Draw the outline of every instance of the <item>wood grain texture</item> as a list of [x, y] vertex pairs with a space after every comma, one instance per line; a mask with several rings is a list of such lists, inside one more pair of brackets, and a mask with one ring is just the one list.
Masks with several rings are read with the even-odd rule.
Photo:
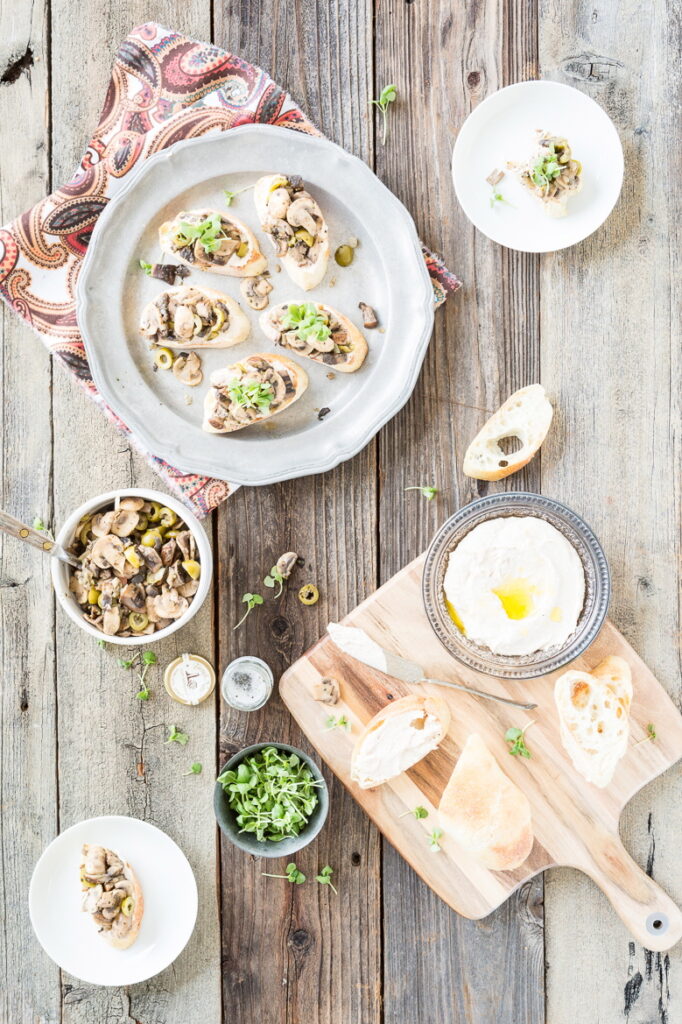
[[[435, 330], [417, 388], [409, 404], [380, 434], [380, 579], [384, 582], [426, 547], [437, 526], [452, 512], [478, 495], [507, 488], [539, 490], [539, 460], [501, 485], [480, 484], [461, 475], [464, 450], [491, 413], [517, 388], [539, 380], [539, 306], [537, 257], [505, 251], [476, 232], [456, 203], [450, 173], [451, 149], [464, 119], [485, 96], [511, 81], [534, 76], [537, 64], [535, 4], [527, 3], [458, 4], [430, 2], [376, 4], [375, 96], [386, 82], [396, 82], [400, 97], [391, 109], [388, 145], [377, 150], [377, 172], [414, 214], [421, 238], [442, 253], [464, 282], [464, 290], [437, 315]], [[537, 879], [483, 924], [460, 920], [419, 881], [399, 855], [387, 844], [384, 850], [385, 1020], [405, 1024], [436, 1021], [507, 1024], [521, 1009], [528, 1024], [544, 1020], [542, 917], [542, 881]], [[404, 487], [433, 482], [441, 491], [431, 503]], [[491, 988], [490, 972], [504, 980]], [[510, 947], [520, 950], [517, 958], [506, 955]]]
[[[680, 139], [680, 5], [629, 3], [621, 7], [543, 0], [540, 5], [540, 56], [542, 75], [579, 88], [600, 103], [615, 121], [625, 150], [626, 174], [621, 199], [607, 223], [589, 239], [567, 252], [542, 258], [542, 382], [556, 398], [558, 413], [543, 456], [543, 490], [576, 505], [600, 537], [614, 574], [611, 616], [680, 705], [680, 553], [681, 517], [680, 468], [680, 336], [679, 243], [680, 195], [673, 156]], [[626, 1018], [629, 1024], [670, 1024], [681, 1016], [682, 949], [679, 945], [667, 955], [651, 954], [630, 939], [599, 896], [571, 872], [549, 873], [547, 884], [548, 1021], [559, 1024], [583, 1018], [613, 1024]], [[623, 841], [635, 858], [679, 900], [682, 894], [679, 864], [680, 805], [678, 768], [641, 792], [628, 807], [622, 822]], [[569, 1003], [565, 993], [577, 974], [582, 980]]]
[[[321, 836], [295, 860], [310, 880], [325, 863], [333, 866], [340, 896], [313, 882], [300, 886], [261, 877], [262, 870], [281, 870], [286, 861], [262, 863], [239, 852], [227, 841], [221, 842], [224, 1020], [280, 1024], [377, 1024], [381, 1019], [381, 923], [380, 840], [369, 820], [337, 781], [329, 774], [331, 811]], [[271, 665], [276, 677], [323, 631], [329, 618], [344, 613], [377, 586], [376, 442], [353, 460], [331, 473], [273, 487], [241, 490], [218, 514], [218, 631], [220, 671], [237, 654], [259, 654]], [[372, 66], [371, 5], [368, 0], [286, 4], [242, 1], [216, 8], [216, 42], [263, 66], [302, 106], [305, 112], [330, 138], [366, 160], [371, 160], [371, 125], [368, 108]], [[221, 761], [245, 743], [277, 738], [311, 750], [279, 699], [275, 697], [263, 711], [247, 715], [221, 708]], [[275, 603], [260, 582], [281, 553], [288, 550], [298, 551], [304, 563], [294, 574], [281, 599]], [[246, 590], [264, 592], [267, 603], [254, 611], [237, 633], [232, 630], [245, 608], [239, 601]], [[305, 608], [295, 596], [304, 582], [315, 582], [321, 595], [318, 605]]]

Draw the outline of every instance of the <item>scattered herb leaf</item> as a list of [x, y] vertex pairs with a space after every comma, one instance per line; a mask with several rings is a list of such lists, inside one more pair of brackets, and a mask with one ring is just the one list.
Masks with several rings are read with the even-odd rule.
[[45, 525], [42, 519], [38, 516], [36, 516], [33, 521], [33, 528], [38, 531], [44, 532], [46, 529]]
[[210, 253], [219, 248], [221, 240], [226, 237], [223, 230], [221, 216], [217, 213], [213, 213], [196, 224], [185, 221], [180, 222], [174, 236], [174, 242], [179, 248], [183, 248], [193, 242], [198, 240], [206, 252]]
[[509, 753], [513, 756], [521, 756], [527, 758], [531, 758], [532, 754], [525, 742], [525, 733], [530, 726], [535, 723], [529, 722], [522, 730], [517, 727], [512, 727], [507, 730], [504, 737], [506, 742], [510, 745]]
[[383, 121], [382, 142], [385, 145], [387, 137], [387, 115], [389, 104], [395, 101], [397, 96], [397, 88], [393, 83], [384, 87], [381, 92], [378, 100], [374, 99], [370, 101], [370, 105], [375, 105], [381, 112]]
[[247, 604], [247, 609], [243, 616], [233, 629], [238, 629], [245, 620], [251, 611], [255, 606], [263, 604], [263, 597], [258, 594], [245, 593], [240, 601]]
[[434, 828], [429, 837], [429, 845], [432, 852], [438, 852], [441, 848], [440, 844], [443, 834], [443, 830], [440, 828]]
[[427, 818], [429, 813], [427, 809], [422, 806], [418, 806], [413, 809], [408, 810], [402, 813], [399, 817], [401, 818], [410, 814], [412, 814], [417, 820]]
[[333, 869], [328, 865], [327, 865], [321, 869], [320, 873], [315, 876], [317, 882], [324, 885], [329, 885], [332, 890], [338, 895], [338, 892], [331, 880], [331, 877], [333, 873]]
[[151, 692], [147, 686], [144, 686], [136, 695], [137, 699], [145, 701], [149, 700]]
[[101, 648], [105, 648], [105, 641], [102, 639], [98, 639], [96, 642], [97, 646]]
[[185, 746], [189, 740], [189, 736], [178, 728], [176, 725], [172, 725], [168, 736], [165, 742], [168, 743], [173, 742], [177, 742], [183, 746]]
[[313, 303], [292, 304], [291, 303], [281, 318], [281, 325], [284, 330], [293, 330], [301, 340], [307, 341], [311, 339], [323, 341], [330, 337], [331, 333], [328, 316]]
[[[136, 693], [136, 698], [140, 700], [146, 701], [150, 700], [151, 692], [146, 682], [146, 678], [149, 668], [158, 662], [156, 654], [152, 651], [140, 652], [136, 653], [128, 660], [121, 658], [118, 659], [118, 664], [124, 669], [129, 670], [138, 664], [138, 670], [137, 677], [141, 689]], [[140, 664], [142, 667], [141, 672], [139, 669]]]
[[202, 773], [202, 769], [203, 767], [201, 763], [195, 761], [192, 765], [189, 771], [183, 773], [183, 776], [193, 775], [197, 775]]
[[337, 717], [330, 715], [326, 721], [326, 730], [330, 730], [338, 727], [343, 729], [348, 732], [351, 732], [352, 725], [345, 715]]
[[646, 730], [647, 734], [642, 740], [638, 741], [635, 745], [636, 746], [649, 741], [655, 741], [657, 738], [657, 732], [654, 723], [647, 723]]
[[439, 493], [438, 488], [432, 485], [416, 485], [414, 486], [406, 487], [405, 491], [417, 490], [420, 491], [421, 495], [430, 501]]
[[494, 209], [497, 203], [511, 206], [511, 205], [501, 192], [493, 190], [490, 199], [490, 207]]
[[233, 191], [226, 189], [223, 190], [224, 199], [227, 206], [231, 206], [236, 196], [246, 191], [255, 187], [254, 185], [250, 185], [243, 188]]
[[274, 597], [278, 599], [283, 590], [284, 577], [276, 565], [270, 569], [270, 574], [265, 577], [263, 581], [264, 585], [269, 588], [274, 588], [276, 584], [280, 586]]
[[153, 265], [141, 259], [140, 258], [139, 263], [140, 268], [149, 276], [151, 276], [153, 268]]
[[262, 875], [266, 877], [279, 878], [286, 878], [291, 884], [302, 884], [306, 881], [306, 877], [293, 862], [287, 865], [285, 874], [278, 874], [262, 872]]
[[235, 378], [228, 383], [227, 387], [230, 399], [240, 406], [246, 408], [254, 408], [261, 412], [267, 412], [274, 399], [275, 391], [269, 383], [254, 381], [243, 383]]

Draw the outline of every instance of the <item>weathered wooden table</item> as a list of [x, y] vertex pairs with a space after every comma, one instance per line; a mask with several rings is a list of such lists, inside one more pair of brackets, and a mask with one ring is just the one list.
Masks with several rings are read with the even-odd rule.
[[[490, 0], [470, 4], [441, 0], [128, 0], [0, 0], [0, 217], [6, 221], [69, 176], [97, 119], [113, 52], [132, 25], [153, 18], [237, 52], [269, 69], [330, 137], [366, 160], [411, 209], [423, 238], [443, 252], [466, 286], [440, 314], [420, 382], [410, 403], [356, 459], [326, 476], [236, 494], [211, 521], [217, 570], [213, 600], [185, 630], [157, 650], [163, 663], [186, 648], [209, 657], [221, 668], [238, 653], [258, 653], [279, 672], [319, 636], [329, 618], [339, 617], [424, 548], [440, 521], [486, 488], [461, 476], [462, 452], [488, 413], [515, 388], [540, 379], [556, 402], [555, 422], [541, 456], [508, 484], [542, 491], [570, 503], [592, 524], [605, 547], [613, 573], [612, 618], [679, 701], [681, 458], [680, 372], [679, 7], [664, 1], [583, 4], [573, 0]], [[280, 739], [306, 746], [279, 699], [251, 717], [212, 703], [186, 715], [169, 704], [157, 673], [148, 705], [135, 701], [133, 679], [53, 607], [47, 564], [33, 549], [3, 541], [0, 571], [2, 695], [2, 961], [1, 1024], [220, 1024], [540, 1024], [673, 1024], [682, 1019], [682, 948], [661, 957], [637, 948], [589, 880], [568, 870], [549, 872], [480, 924], [457, 918], [423, 885], [332, 779], [330, 820], [318, 842], [298, 859], [306, 871], [332, 864], [340, 893], [261, 878], [262, 865], [217, 840], [211, 805], [214, 770], [233, 750], [257, 739]], [[626, 178], [621, 201], [605, 227], [575, 249], [540, 257], [507, 252], [475, 232], [455, 203], [449, 167], [453, 139], [471, 107], [501, 85], [540, 76], [572, 84], [597, 99], [615, 119], [625, 148]], [[33, 938], [26, 900], [32, 865], [61, 828], [100, 812], [135, 815], [159, 825], [178, 841], [192, 861], [201, 894], [196, 934], [177, 962], [157, 978], [128, 990], [97, 989], [60, 974]], [[3, 310], [2, 507], [29, 519], [36, 513], [55, 524], [87, 496], [116, 486], [157, 484], [153, 475], [16, 319]], [[625, 844], [679, 902], [682, 898], [679, 867], [680, 775], [672, 771], [633, 800], [622, 825]], [[294, 588], [234, 631], [241, 596], [291, 547], [306, 559], [299, 577], [317, 582], [323, 598], [313, 609], [300, 606]], [[388, 81], [398, 85], [386, 147], [379, 145], [368, 103]], [[191, 734], [187, 749], [165, 747], [161, 725], [176, 722]], [[434, 482], [441, 492], [431, 504], [404, 488]], [[203, 776], [181, 777], [191, 759], [204, 763]]]

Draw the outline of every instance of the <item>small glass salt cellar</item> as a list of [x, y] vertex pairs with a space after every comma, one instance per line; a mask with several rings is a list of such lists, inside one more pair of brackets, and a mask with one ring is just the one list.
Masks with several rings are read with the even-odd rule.
[[274, 686], [274, 676], [269, 666], [261, 659], [251, 656], [243, 656], [230, 663], [225, 670], [221, 683], [221, 693], [226, 703], [237, 710], [246, 711], [256, 710], [264, 706], [270, 697]]

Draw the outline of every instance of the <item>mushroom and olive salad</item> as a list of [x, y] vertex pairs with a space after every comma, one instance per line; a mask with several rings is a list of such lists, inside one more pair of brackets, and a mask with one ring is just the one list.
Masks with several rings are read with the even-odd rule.
[[144, 907], [142, 890], [132, 868], [111, 850], [95, 844], [84, 844], [82, 848], [82, 861], [80, 867], [80, 880], [84, 895], [81, 910], [90, 914], [102, 935], [114, 948], [127, 949], [133, 944], [139, 933]]
[[172, 255], [185, 265], [207, 271], [238, 277], [258, 276], [266, 269], [267, 261], [260, 251], [255, 236], [248, 227], [232, 215], [209, 209], [181, 212], [173, 220], [163, 223], [159, 230], [159, 242], [164, 253]]
[[237, 364], [214, 372], [211, 376], [211, 385], [205, 399], [203, 429], [210, 433], [227, 433], [237, 431], [278, 414], [298, 399], [307, 388], [308, 378], [302, 368], [285, 357], [269, 353], [264, 353], [250, 356]]
[[572, 157], [570, 145], [564, 138], [553, 136], [546, 132], [540, 131], [536, 151], [520, 173], [521, 182], [542, 202], [546, 213], [554, 217], [565, 216], [567, 212], [566, 205], [569, 198], [581, 190], [583, 183], [581, 163]]
[[165, 290], [144, 308], [140, 324], [140, 333], [156, 345], [174, 349], [213, 348], [218, 349], [230, 347], [244, 341], [249, 336], [250, 326], [248, 319], [236, 301], [227, 295], [215, 290], [190, 285]]
[[308, 303], [298, 304], [289, 302], [275, 307], [261, 316], [260, 323], [262, 330], [270, 340], [312, 360], [331, 366], [340, 372], [352, 373], [361, 366], [367, 354], [368, 348], [365, 338], [350, 320], [329, 306], [319, 303]]
[[326, 271], [329, 257], [328, 229], [320, 208], [314, 198], [305, 189], [303, 181], [299, 176], [269, 175], [259, 179], [255, 186], [254, 197], [256, 208], [262, 228], [271, 238], [275, 251], [292, 280], [304, 290], [309, 290], [319, 285]]
[[85, 620], [109, 636], [126, 637], [153, 633], [168, 626], [187, 611], [199, 587], [201, 569], [195, 537], [184, 522], [172, 509], [139, 497], [122, 497], [118, 505], [84, 516], [78, 525], [68, 552], [78, 559], [80, 566], [71, 573], [69, 587], [82, 609]]

